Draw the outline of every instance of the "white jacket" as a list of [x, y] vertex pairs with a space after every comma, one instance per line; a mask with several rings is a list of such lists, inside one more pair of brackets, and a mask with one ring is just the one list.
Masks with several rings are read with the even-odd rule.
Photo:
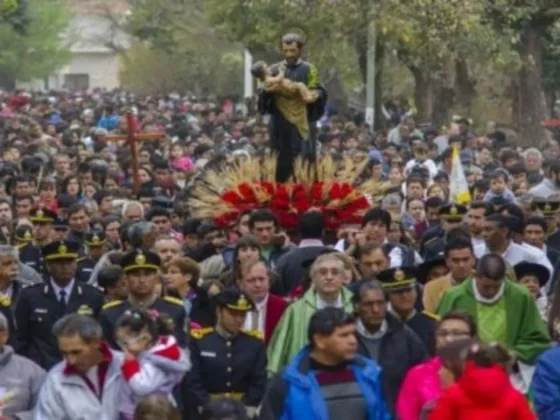
[[155, 345], [136, 359], [128, 360], [123, 363], [121, 370], [127, 385], [122, 388], [122, 397], [120, 401], [122, 415], [126, 419], [132, 419], [135, 408], [139, 401], [151, 395], [157, 394], [164, 396], [175, 405], [172, 394], [173, 390], [180, 382], [191, 366], [188, 351], [180, 348], [175, 337], [170, 335], [160, 337]]
[[101, 400], [90, 390], [85, 382], [79, 375], [67, 373], [65, 369], [67, 365], [64, 361], [54, 366], [50, 371], [40, 393], [34, 416], [34, 420], [118, 420], [120, 403], [119, 399], [122, 389], [126, 384], [121, 373], [121, 366], [123, 357], [121, 353], [106, 349], [110, 354], [112, 359], [109, 364], [106, 376]]

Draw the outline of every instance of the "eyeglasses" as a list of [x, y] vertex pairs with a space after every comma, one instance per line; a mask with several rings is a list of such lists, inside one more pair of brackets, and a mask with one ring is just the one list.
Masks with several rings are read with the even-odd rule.
[[470, 337], [470, 332], [464, 331], [451, 330], [451, 331], [442, 330], [436, 332], [436, 337], [441, 338], [463, 338]]

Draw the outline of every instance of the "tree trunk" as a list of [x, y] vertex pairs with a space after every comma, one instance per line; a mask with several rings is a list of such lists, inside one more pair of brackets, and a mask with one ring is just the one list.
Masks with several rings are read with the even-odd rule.
[[455, 99], [455, 92], [450, 80], [451, 79], [448, 71], [444, 70], [434, 73], [433, 80], [433, 98], [435, 98], [432, 110], [431, 121], [437, 128], [448, 123], [450, 119], [450, 111], [454, 105]]
[[542, 53], [543, 27], [535, 25], [529, 27], [524, 33], [519, 47], [519, 51], [523, 63], [517, 78], [516, 88], [516, 93], [517, 112], [512, 117], [519, 129], [522, 146], [526, 146], [540, 142], [549, 137], [546, 131], [542, 126], [541, 122], [549, 117], [541, 77], [541, 59]]
[[459, 108], [462, 115], [470, 116], [473, 99], [476, 93], [475, 82], [470, 79], [468, 63], [466, 59], [460, 56], [455, 61], [455, 85], [456, 99], [455, 103]]
[[382, 38], [379, 35], [376, 40], [376, 54], [375, 58], [376, 62], [375, 89], [375, 112], [374, 129], [379, 129], [384, 128], [389, 125], [387, 120], [383, 117], [381, 109], [383, 104], [382, 90], [383, 78], [383, 64], [385, 49], [385, 45]]
[[412, 65], [407, 65], [412, 74], [415, 81], [414, 98], [415, 106], [417, 113], [416, 117], [418, 122], [424, 122], [429, 121], [432, 113], [433, 100], [432, 99], [432, 78], [423, 72], [419, 67]]
[[329, 96], [329, 102], [335, 106], [339, 113], [345, 114], [348, 110], [348, 98], [344, 86], [344, 84], [339, 75], [335, 70], [335, 74], [331, 77], [325, 82], [325, 86], [328, 92]]

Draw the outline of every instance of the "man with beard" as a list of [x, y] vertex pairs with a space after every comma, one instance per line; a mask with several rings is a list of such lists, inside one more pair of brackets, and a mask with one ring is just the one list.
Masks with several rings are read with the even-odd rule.
[[304, 109], [303, 119], [295, 117], [295, 107], [293, 103], [278, 100], [277, 94], [263, 90], [259, 93], [258, 106], [260, 114], [270, 114], [269, 129], [272, 149], [278, 154], [278, 163], [276, 175], [277, 182], [285, 182], [293, 173], [293, 159], [300, 154], [311, 160], [315, 160], [316, 150], [316, 130], [313, 124], [320, 119], [324, 113], [327, 100], [327, 92], [320, 84], [316, 67], [301, 59], [302, 49], [304, 45], [303, 39], [299, 34], [290, 33], [283, 36], [282, 41], [282, 50], [284, 61], [271, 66], [270, 71], [274, 77], [283, 72], [285, 78], [305, 84], [309, 89], [317, 94], [316, 101], [307, 105]]

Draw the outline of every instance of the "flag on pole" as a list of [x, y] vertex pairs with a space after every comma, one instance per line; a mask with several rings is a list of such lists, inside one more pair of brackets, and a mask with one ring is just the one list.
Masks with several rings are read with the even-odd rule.
[[452, 202], [459, 204], [468, 204], [471, 200], [471, 196], [465, 174], [460, 159], [460, 154], [458, 145], [453, 147], [452, 162], [452, 171], [450, 181], [450, 198]]

